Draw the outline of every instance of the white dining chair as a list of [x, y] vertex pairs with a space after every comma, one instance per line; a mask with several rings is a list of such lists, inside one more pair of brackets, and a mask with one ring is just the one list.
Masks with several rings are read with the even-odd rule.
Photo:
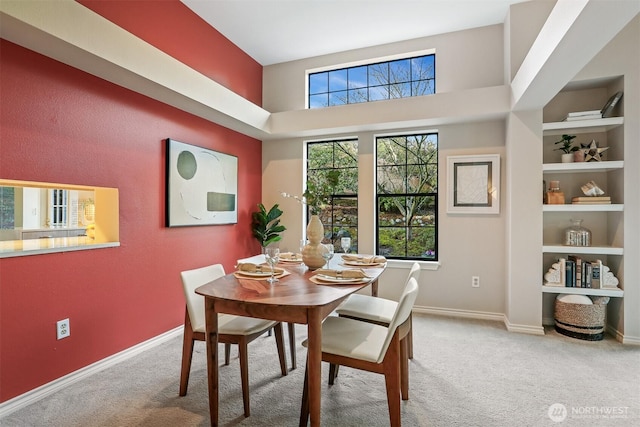
[[[392, 300], [360, 294], [352, 294], [335, 310], [338, 315], [342, 317], [347, 317], [382, 325], [388, 326], [396, 310], [398, 302]], [[411, 277], [418, 281], [420, 276], [420, 265], [416, 262], [414, 262], [406, 279], [405, 287]], [[408, 358], [413, 359], [413, 335], [411, 331], [407, 337], [408, 353]], [[408, 320], [411, 324], [411, 315]]]
[[[288, 328], [289, 344], [290, 348], [291, 364], [291, 368], [292, 370], [297, 368], [296, 350], [295, 337], [295, 323], [287, 323]], [[260, 254], [254, 256], [237, 260], [237, 264], [244, 263], [262, 264], [266, 263], [266, 259], [264, 254]]]
[[[248, 344], [270, 329], [274, 329], [281, 371], [283, 376], [287, 375], [282, 326], [279, 322], [255, 318], [224, 314], [218, 314], [218, 341], [225, 344], [225, 365], [229, 365], [229, 346], [238, 343], [244, 410], [245, 418], [250, 415], [249, 383], [248, 378], [248, 359], [247, 348]], [[205, 341], [206, 322], [205, 317], [205, 304], [204, 297], [195, 293], [196, 288], [225, 275], [224, 269], [221, 263], [181, 272], [181, 276], [186, 303], [182, 361], [179, 396], [186, 396], [194, 345], [194, 340]]]
[[[406, 350], [406, 346], [401, 345], [409, 332], [409, 320], [412, 308], [417, 296], [418, 290], [417, 280], [411, 277], [404, 289], [388, 327], [343, 317], [333, 316], [327, 317], [322, 325], [322, 360], [331, 364], [340, 365], [371, 372], [384, 374], [391, 427], [401, 426], [400, 404], [401, 396], [401, 383], [402, 371], [407, 368], [401, 361]], [[306, 369], [300, 420], [300, 425], [307, 425], [309, 416], [307, 371]], [[306, 339], [302, 345], [308, 345]]]

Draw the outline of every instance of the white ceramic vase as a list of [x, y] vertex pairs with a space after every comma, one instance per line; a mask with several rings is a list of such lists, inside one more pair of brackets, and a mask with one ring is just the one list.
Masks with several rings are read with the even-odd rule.
[[307, 238], [309, 242], [303, 249], [302, 254], [303, 263], [311, 270], [317, 269], [325, 265], [325, 261], [320, 250], [320, 243], [324, 236], [324, 228], [318, 216], [319, 215], [311, 215], [307, 230]]

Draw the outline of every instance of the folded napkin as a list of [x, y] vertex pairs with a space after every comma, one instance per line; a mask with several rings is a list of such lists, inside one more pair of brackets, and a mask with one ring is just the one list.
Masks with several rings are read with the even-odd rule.
[[360, 269], [337, 270], [329, 269], [319, 269], [315, 271], [315, 273], [321, 275], [338, 278], [346, 278], [350, 279], [359, 278], [368, 278], [364, 271]]
[[346, 261], [357, 262], [371, 264], [381, 264], [387, 261], [384, 256], [372, 256], [354, 255], [342, 254], [342, 259]]
[[279, 257], [281, 261], [302, 261], [302, 255], [299, 253], [294, 253], [289, 252], [285, 253], [281, 253]]
[[270, 266], [264, 264], [244, 263], [240, 263], [236, 266], [238, 271], [249, 272], [269, 272], [271, 271]]

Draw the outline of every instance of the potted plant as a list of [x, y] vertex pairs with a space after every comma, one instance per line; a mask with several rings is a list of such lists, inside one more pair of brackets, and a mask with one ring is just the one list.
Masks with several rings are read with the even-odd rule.
[[252, 213], [252, 229], [253, 235], [259, 242], [263, 249], [270, 244], [281, 240], [281, 233], [286, 230], [286, 226], [280, 225], [280, 217], [283, 213], [278, 204], [275, 204], [268, 212], [262, 203], [258, 204], [259, 211]]
[[553, 143], [556, 144], [563, 144], [554, 150], [559, 150], [563, 152], [562, 159], [561, 161], [564, 163], [569, 162], [573, 162], [574, 158], [574, 152], [579, 150], [579, 147], [573, 146], [573, 139], [576, 138], [576, 135], [571, 135], [563, 134], [561, 139]]

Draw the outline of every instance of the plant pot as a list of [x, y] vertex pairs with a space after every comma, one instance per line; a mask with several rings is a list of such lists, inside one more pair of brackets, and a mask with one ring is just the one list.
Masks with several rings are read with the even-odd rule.
[[322, 256], [320, 249], [320, 243], [324, 236], [324, 228], [318, 216], [316, 215], [312, 215], [307, 228], [307, 238], [309, 242], [303, 249], [302, 254], [303, 263], [311, 270], [315, 270], [324, 266], [326, 262]]
[[561, 157], [561, 162], [563, 163], [567, 163], [574, 162], [574, 154], [572, 153], [563, 153]]
[[585, 160], [585, 155], [584, 151], [580, 150], [573, 152], [574, 160], [574, 162], [584, 162]]

